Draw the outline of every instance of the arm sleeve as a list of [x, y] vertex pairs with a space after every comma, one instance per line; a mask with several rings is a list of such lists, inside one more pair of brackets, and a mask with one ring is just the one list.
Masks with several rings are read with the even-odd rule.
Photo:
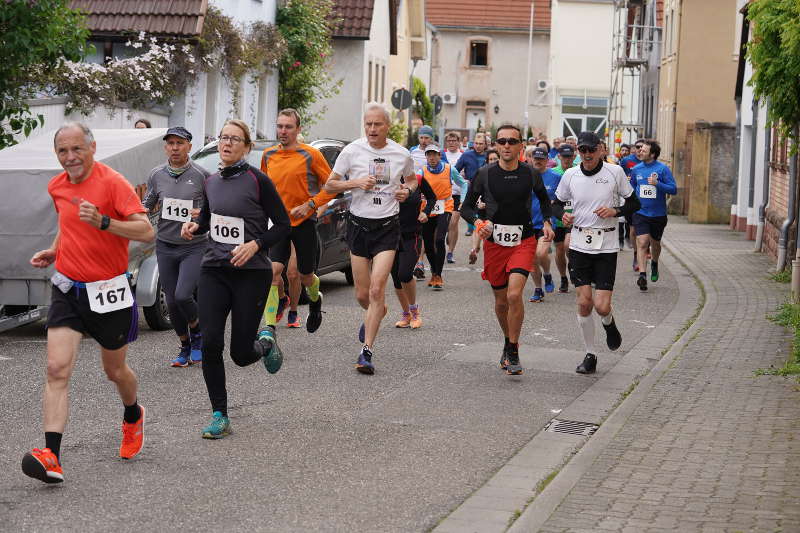
[[468, 183], [455, 168], [454, 166], [451, 166], [451, 181], [455, 182], [460, 188], [464, 191], [468, 190]]
[[554, 198], [551, 203], [551, 212], [554, 217], [560, 220], [562, 219], [564, 212], [565, 203], [557, 198]]
[[460, 212], [462, 218], [471, 225], [477, 218], [477, 201], [483, 192], [482, 177], [486, 174], [483, 172], [479, 172], [473, 180], [466, 196], [462, 202]]
[[641, 202], [636, 194], [630, 194], [625, 200], [624, 204], [620, 208], [620, 214], [624, 216], [630, 216], [641, 208]]
[[433, 209], [437, 200], [436, 195], [430, 185], [424, 177], [423, 177], [418, 180], [420, 190], [426, 201], [424, 210], [422, 211], [427, 215], [425, 216], [430, 216]]
[[281, 199], [272, 181], [268, 177], [258, 176], [260, 187], [260, 203], [264, 212], [272, 222], [272, 227], [262, 234], [257, 236], [261, 243], [261, 249], [268, 248], [287, 237], [290, 231], [290, 219]]
[[325, 191], [324, 186], [328, 179], [331, 173], [331, 169], [321, 152], [317, 151], [313, 153], [311, 170], [317, 177], [319, 184], [319, 192], [311, 198], [317, 207], [319, 207], [326, 204], [335, 198], [337, 195]]
[[544, 221], [549, 221], [552, 214], [551, 204], [549, 196], [542, 180], [541, 174], [534, 169], [532, 173], [533, 183], [533, 191], [538, 199], [542, 215]]
[[151, 173], [148, 179], [147, 184], [147, 190], [145, 198], [141, 202], [148, 211], [152, 210], [156, 205], [158, 201], [159, 195], [155, 185], [154, 177], [155, 173], [155, 168]]
[[663, 180], [659, 180], [656, 185], [657, 188], [666, 194], [675, 195], [677, 192], [677, 187], [673, 176], [669, 168], [665, 166], [664, 169], [663, 175], [661, 176]]
[[205, 180], [204, 185], [203, 203], [201, 208], [200, 213], [196, 220], [199, 226], [195, 233], [197, 235], [201, 235], [207, 233], [210, 229], [210, 219], [211, 215], [210, 211], [210, 207], [208, 199], [207, 194], [205, 194]]
[[463, 171], [465, 166], [466, 153], [464, 153], [459, 159], [454, 166], [459, 172]]

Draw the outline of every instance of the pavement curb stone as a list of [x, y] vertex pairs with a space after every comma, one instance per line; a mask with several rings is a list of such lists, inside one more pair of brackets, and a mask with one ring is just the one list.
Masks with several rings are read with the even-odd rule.
[[[661, 368], [658, 378], [674, 357], [668, 357], [689, 338], [694, 326], [685, 329], [686, 321], [697, 316], [697, 309], [702, 305], [703, 294], [685, 259], [676, 254], [671, 246], [664, 247], [677, 260], [671, 268], [679, 287], [678, 301], [664, 320], [625, 354], [614, 367], [558, 414], [555, 418], [600, 424], [598, 431], [591, 437], [554, 433], [541, 430], [486, 482], [432, 529], [432, 533], [471, 532], [490, 533], [507, 531], [522, 532], [532, 531], [544, 522], [592, 462], [593, 458], [565, 482], [567, 472], [581, 455], [585, 456], [594, 449], [599, 438], [611, 431], [611, 439], [625, 420], [612, 424], [612, 419], [624, 404], [630, 401], [648, 378]], [[558, 472], [542, 492], [537, 495], [540, 484], [552, 476], [554, 472]], [[632, 393], [620, 404], [620, 397], [636, 385]], [[675, 336], [679, 333], [683, 333], [676, 343]], [[554, 490], [563, 485], [558, 494]], [[598, 452], [605, 446], [605, 440]], [[513, 510], [507, 510], [513, 504]]]

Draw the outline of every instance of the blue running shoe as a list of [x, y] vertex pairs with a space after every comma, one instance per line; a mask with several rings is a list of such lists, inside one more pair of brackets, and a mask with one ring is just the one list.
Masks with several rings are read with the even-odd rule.
[[454, 264], [455, 262], [453, 254], [453, 252], [447, 252], [446, 255], [446, 262], [449, 264]]
[[195, 334], [190, 334], [190, 344], [191, 348], [190, 363], [193, 364], [198, 364], [202, 362], [202, 333], [199, 332]]
[[372, 360], [373, 355], [371, 351], [368, 347], [364, 346], [361, 351], [356, 366], [357, 371], [364, 374], [373, 375], [375, 370]]
[[364, 343], [365, 341], [365, 325], [366, 324], [362, 323], [359, 330], [358, 334], [358, 338], [359, 342]]
[[536, 303], [540, 303], [543, 301], [544, 297], [544, 293], [542, 289], [543, 288], [535, 288], [534, 294], [530, 297], [529, 301], [532, 302]]
[[179, 355], [174, 359], [170, 363], [172, 367], [185, 367], [189, 366], [189, 361], [191, 350], [191, 345], [187, 344], [187, 345], [181, 347]]
[[225, 416], [220, 411], [215, 411], [212, 415], [211, 423], [202, 430], [202, 437], [208, 439], [220, 439], [232, 433], [229, 417]]
[[259, 332], [258, 338], [257, 342], [263, 347], [264, 353], [262, 361], [267, 371], [271, 374], [277, 373], [281, 368], [283, 360], [283, 356], [276, 339], [274, 326], [268, 326]]
[[549, 293], [553, 293], [555, 289], [555, 284], [554, 286], [552, 275], [548, 274], [545, 274], [544, 277], [545, 285], [544, 283], [544, 288], [545, 292]]

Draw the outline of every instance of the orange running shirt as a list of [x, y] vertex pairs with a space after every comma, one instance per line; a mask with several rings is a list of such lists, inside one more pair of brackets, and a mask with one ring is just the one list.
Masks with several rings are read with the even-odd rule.
[[[279, 144], [266, 149], [263, 153], [261, 163], [261, 169], [273, 182], [281, 198], [288, 213], [294, 208], [313, 199], [317, 208], [333, 200], [337, 196], [321, 190], [331, 173], [331, 169], [321, 152], [310, 145], [300, 144], [297, 149], [285, 150]], [[296, 226], [315, 214], [314, 209], [307, 216], [297, 219], [290, 217], [291, 225]]]
[[59, 272], [76, 281], [90, 282], [110, 279], [125, 272], [128, 267], [128, 240], [90, 225], [79, 218], [79, 205], [83, 199], [95, 205], [101, 214], [123, 222], [132, 214], [146, 212], [132, 185], [118, 172], [99, 162], [95, 162], [90, 175], [82, 182], [76, 185], [70, 182], [66, 172], [60, 173], [49, 182], [48, 189], [59, 216], [59, 239], [57, 245], [55, 266]]
[[442, 172], [436, 174], [430, 171], [427, 165], [423, 168], [424, 177], [435, 193], [438, 200], [445, 200], [445, 212], [452, 212], [454, 208], [454, 201], [452, 197], [451, 173], [450, 164], [444, 163]]

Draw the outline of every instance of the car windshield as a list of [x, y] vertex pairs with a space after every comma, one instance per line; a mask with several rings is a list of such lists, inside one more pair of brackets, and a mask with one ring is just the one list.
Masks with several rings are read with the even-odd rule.
[[[214, 173], [219, 170], [220, 160], [217, 142], [207, 145], [199, 151], [194, 154], [192, 158], [195, 162], [210, 173]], [[262, 154], [264, 149], [277, 143], [277, 141], [256, 141], [247, 158], [248, 163], [253, 167], [260, 168]]]

